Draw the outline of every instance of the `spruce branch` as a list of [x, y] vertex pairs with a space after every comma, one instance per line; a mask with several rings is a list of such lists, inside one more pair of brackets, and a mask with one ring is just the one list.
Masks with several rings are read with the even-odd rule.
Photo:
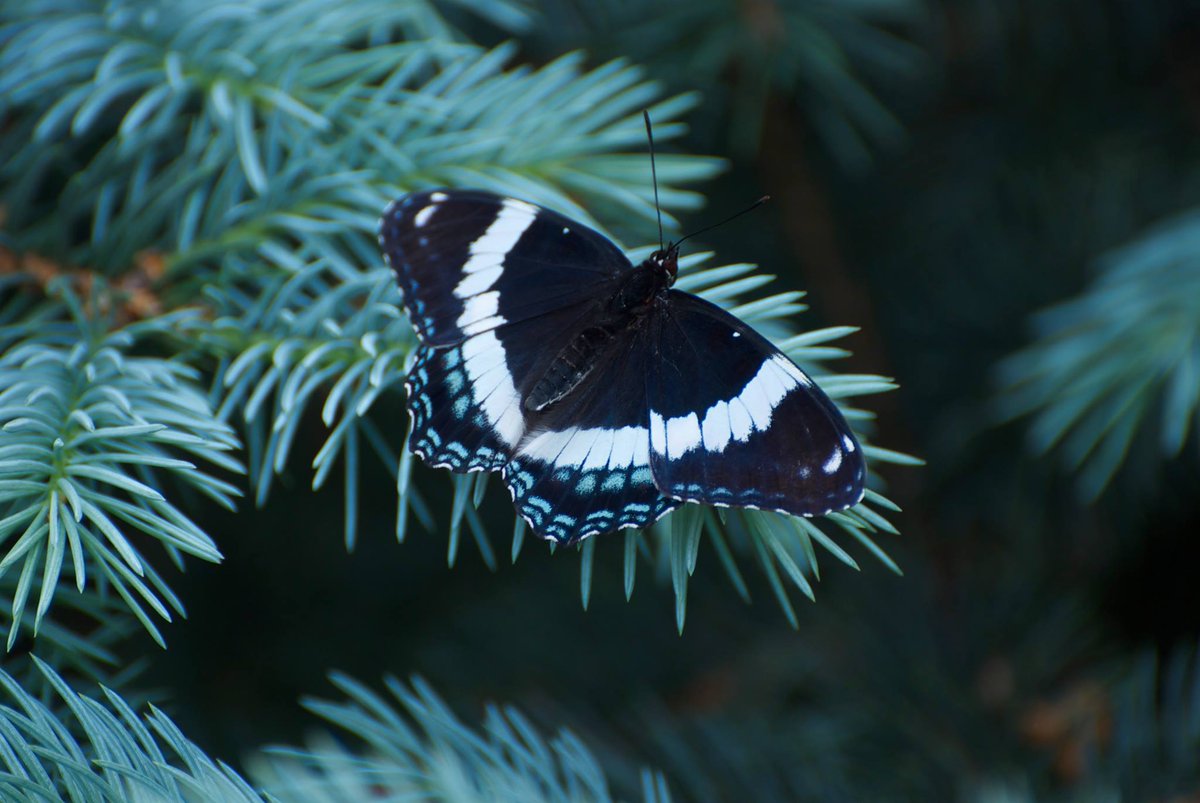
[[712, 116], [726, 122], [735, 144], [746, 150], [756, 147], [771, 98], [784, 98], [797, 104], [821, 142], [846, 169], [857, 170], [869, 165], [876, 150], [895, 146], [905, 138], [904, 128], [882, 95], [889, 84], [914, 78], [926, 67], [927, 56], [914, 41], [929, 13], [924, 0], [868, 0], [864, 2], [825, 2], [821, 0], [786, 0], [748, 5], [730, 0], [700, 0], [683, 4], [668, 0], [600, 0], [584, 4], [557, 4], [547, 7], [539, 29], [549, 44], [560, 48], [563, 36], [575, 36], [594, 50], [624, 54], [650, 67], [673, 86], [703, 90], [710, 105], [721, 109]]
[[1150, 649], [1118, 660], [1099, 672], [1104, 680], [1091, 682], [1058, 710], [1052, 708], [1041, 716], [1042, 739], [1052, 747], [1059, 743], [1078, 757], [1071, 785], [1051, 784], [1033, 772], [996, 771], [994, 776], [968, 785], [964, 799], [972, 803], [1012, 803], [1147, 800], [1185, 800], [1197, 790], [1200, 778], [1200, 650], [1195, 645], [1184, 645], [1163, 653]]
[[1114, 738], [1102, 765], [1110, 783], [1130, 799], [1151, 797], [1161, 799], [1193, 793], [1200, 787], [1200, 674], [1200, 645], [1184, 645], [1165, 653], [1145, 651], [1132, 661], [1113, 690]]
[[5, 671], [0, 671], [0, 750], [0, 797], [11, 800], [62, 800], [77, 803], [112, 803], [132, 800], [261, 802], [264, 798], [227, 765], [206, 755], [162, 712], [152, 707], [147, 714], [138, 714], [121, 696], [101, 686], [101, 699], [81, 695], [47, 664], [35, 657], [31, 659], [55, 694], [54, 708], [33, 696]]
[[216, 418], [196, 383], [198, 372], [174, 360], [134, 355], [143, 340], [175, 331], [186, 314], [177, 313], [108, 332], [103, 323], [92, 319], [76, 296], [60, 284], [62, 317], [55, 322], [21, 321], [7, 328], [13, 344], [0, 355], [0, 544], [7, 547], [0, 561], [0, 575], [19, 574], [12, 598], [12, 620], [7, 643], [11, 649], [31, 598], [37, 600], [33, 618], [35, 633], [46, 616], [64, 573], [82, 593], [90, 576], [97, 588], [116, 593], [159, 643], [163, 640], [146, 609], [169, 621], [182, 605], [130, 535], [140, 533], [159, 541], [178, 567], [185, 554], [213, 562], [221, 559], [213, 541], [161, 492], [173, 482], [230, 509], [238, 489], [191, 462], [196, 461], [236, 472], [241, 466], [226, 453], [239, 445], [231, 430]]
[[[13, 122], [0, 135], [3, 152], [14, 155], [0, 170], [0, 177], [8, 186], [12, 229], [20, 232], [20, 245], [113, 270], [127, 264], [136, 249], [168, 242], [207, 253], [239, 243], [248, 248], [265, 234], [236, 206], [267, 197], [279, 205], [279, 177], [292, 170], [290, 155], [305, 154], [300, 173], [323, 175], [360, 144], [346, 133], [368, 115], [401, 105], [411, 84], [428, 79], [440, 65], [480, 49], [465, 43], [428, 2], [371, 0], [349, 6], [327, 0], [226, 2], [99, 3], [88, 0], [37, 0], [5, 7], [0, 24], [0, 107]], [[519, 2], [491, 3], [491, 16], [515, 18], [525, 14]], [[90, 239], [63, 256], [61, 244], [74, 242], [71, 231], [82, 224], [90, 231]], [[345, 142], [342, 158], [332, 163], [320, 147]], [[45, 186], [58, 184], [63, 190], [54, 200], [45, 197]]]
[[[658, 94], [637, 69], [618, 61], [584, 73], [578, 53], [536, 70], [505, 69], [512, 47], [489, 51], [467, 43], [425, 2], [341, 4], [318, 0], [303, 2], [101, 4], [79, 0], [34, 1], [0, 15], [0, 93], [7, 119], [0, 141], [11, 158], [0, 169], [10, 241], [20, 255], [37, 249], [64, 264], [95, 266], [89, 276], [125, 273], [137, 252], [152, 248], [163, 252], [168, 267], [155, 295], [167, 308], [192, 302], [204, 287], [221, 323], [209, 331], [193, 315], [165, 316], [156, 323], [200, 345], [179, 355], [193, 364], [220, 361], [217, 400], [224, 418], [246, 400], [252, 481], [261, 501], [284, 462], [306, 401], [318, 390], [333, 431], [315, 461], [319, 486], [339, 456], [345, 456], [348, 542], [354, 541], [359, 443], [372, 447], [395, 472], [397, 448], [362, 413], [398, 373], [386, 361], [414, 341], [382, 331], [397, 314], [391, 280], [361, 268], [381, 263], [372, 233], [379, 211], [391, 196], [424, 184], [463, 181], [588, 208], [651, 220], [648, 183], [615, 148], [641, 141], [640, 110]], [[113, 585], [152, 631], [142, 603], [164, 616], [179, 606], [155, 572], [142, 579], [143, 563], [112, 522], [113, 516], [214, 560], [217, 551], [179, 511], [145, 512], [169, 504], [144, 479], [181, 466], [134, 464], [83, 466], [87, 481], [120, 489], [77, 511], [53, 489], [38, 508], [33, 487], [6, 525], [32, 527], [8, 559], [23, 560], [16, 620], [32, 590], [40, 589], [36, 623], [48, 608], [64, 554], [79, 584], [86, 578], [85, 547], [74, 547], [75, 524], [96, 521], [102, 538], [77, 535], [106, 559], [97, 565], [120, 580]], [[700, 197], [678, 186], [714, 173], [718, 160], [676, 156], [663, 161], [664, 201], [670, 209], [696, 206]], [[359, 340], [348, 347], [338, 329], [307, 332], [304, 327], [337, 318], [313, 296], [340, 284], [329, 301], [343, 312], [365, 292], [390, 299], [391, 306], [370, 303], [349, 329]], [[17, 292], [0, 312], [27, 328], [62, 311], [29, 305]], [[683, 130], [672, 118], [694, 101], [677, 97], [654, 106], [665, 139]], [[430, 524], [428, 512], [403, 473], [402, 504]], [[224, 499], [231, 491], [205, 474], [188, 480]], [[9, 435], [39, 419], [14, 408]], [[270, 420], [252, 415], [265, 400], [275, 405]], [[370, 354], [380, 337], [391, 342], [382, 360]], [[74, 344], [66, 334], [55, 343], [63, 360]], [[42, 535], [48, 539], [46, 571], [39, 571]], [[255, 362], [272, 339], [269, 368]], [[289, 381], [274, 395], [276, 376], [286, 368]], [[68, 424], [42, 421], [47, 437]], [[305, 308], [298, 320], [289, 320], [294, 300]], [[247, 387], [246, 376], [256, 380], [254, 396], [239, 395]], [[148, 431], [129, 437], [151, 442], [160, 436]], [[288, 365], [288, 354], [300, 354], [305, 363]], [[230, 437], [221, 418], [209, 422]], [[96, 393], [110, 378], [100, 373]]]
[[[396, 535], [403, 538], [411, 515], [431, 527], [432, 513], [412, 483], [412, 462], [394, 426], [371, 418], [379, 394], [399, 386], [416, 339], [400, 314], [394, 280], [382, 267], [373, 235], [376, 216], [387, 200], [406, 191], [433, 185], [474, 186], [535, 201], [599, 226], [612, 220], [616, 236], [648, 231], [656, 222], [648, 161], [619, 151], [643, 147], [642, 109], [650, 107], [663, 142], [682, 132], [677, 116], [696, 102], [690, 95], [656, 102], [659, 89], [623, 60], [585, 71], [580, 53], [567, 55], [537, 69], [507, 67], [513, 48], [483, 49], [460, 40], [452, 29], [423, 20], [427, 4], [365, 4], [345, 13], [327, 0], [172, 6], [150, 4], [138, 15], [125, 6], [46, 0], [3, 18], [0, 51], [14, 124], [21, 157], [1, 172], [18, 248], [71, 242], [70, 230], [85, 221], [91, 236], [68, 253], [69, 260], [120, 274], [137, 252], [154, 247], [165, 255], [166, 271], [155, 292], [168, 309], [200, 299], [214, 320], [207, 326], [194, 313], [160, 316], [147, 326], [172, 329], [190, 344], [179, 357], [207, 368], [216, 362], [213, 427], [244, 426], [249, 478], [260, 504], [293, 456], [296, 432], [307, 411], [318, 409], [330, 433], [311, 460], [318, 489], [342, 465], [347, 545], [357, 538], [359, 468], [369, 450], [396, 479], [399, 501]], [[697, 515], [688, 510], [658, 527], [654, 550], [671, 565], [680, 625], [701, 531], [711, 533], [724, 566], [742, 589], [733, 554], [754, 555], [787, 611], [787, 583], [812, 596], [809, 574], [816, 577], [816, 544], [853, 566], [856, 561], [817, 524], [750, 512]], [[745, 264], [698, 271], [704, 255], [696, 255], [680, 284], [728, 307], [760, 328], [808, 367], [845, 353], [828, 343], [849, 330], [833, 329], [788, 339], [787, 318], [803, 309], [799, 292], [741, 301], [769, 280]], [[453, 563], [465, 524], [486, 562], [495, 564], [494, 552], [476, 509], [486, 490], [486, 478], [456, 478], [448, 529], [448, 554]], [[719, 160], [663, 153], [658, 161], [661, 197], [666, 210], [693, 208], [702, 196], [682, 188], [719, 170]], [[874, 494], [865, 504], [826, 521], [889, 563], [872, 536], [893, 529], [872, 506], [891, 504]], [[884, 378], [817, 374], [830, 396], [841, 400], [892, 388]], [[162, 506], [143, 487], [148, 466], [90, 480], [123, 484], [120, 505]], [[154, 574], [148, 588], [124, 560], [122, 578], [163, 616], [164, 583]], [[73, 26], [77, 43], [53, 57], [16, 58], [35, 43], [67, 47], [51, 33]], [[177, 532], [143, 521], [148, 514], [117, 505], [114, 510], [161, 538]], [[193, 550], [213, 560], [217, 553], [184, 523]], [[873, 462], [907, 459], [868, 445]], [[866, 423], [868, 413], [847, 409], [851, 422]], [[69, 182], [46, 182], [55, 171], [70, 172]], [[208, 478], [200, 488], [230, 495]], [[514, 532], [513, 554], [524, 539], [519, 526]], [[47, 531], [64, 520], [46, 513]]]
[[[455, 715], [426, 682], [418, 678], [407, 685], [390, 677], [384, 681], [391, 699], [382, 696], [343, 674], [334, 674], [331, 680], [346, 697], [345, 703], [308, 699], [304, 706], [361, 743], [351, 750], [329, 735], [318, 736], [307, 749], [269, 748], [251, 769], [269, 792], [286, 801], [315, 801], [376, 799], [404, 800], [419, 796], [430, 800], [528, 803], [570, 801], [608, 803], [614, 800], [603, 771], [587, 747], [569, 731], [562, 730], [547, 740], [529, 720], [511, 706], [489, 706], [480, 729], [472, 728]], [[642, 780], [645, 803], [669, 803], [670, 797], [663, 776], [644, 770]]]
[[[64, 675], [120, 689], [128, 687], [144, 668], [144, 660], [121, 662], [115, 650], [138, 629], [138, 625], [119, 597], [90, 589], [80, 593], [73, 589], [59, 589], [55, 596], [56, 612], [42, 621], [36, 636], [36, 653]], [[34, 644], [34, 627], [27, 617], [19, 626], [20, 631], [4, 662], [4, 669], [18, 681], [25, 690], [49, 705], [55, 695], [26, 650]], [[16, 592], [17, 577], [0, 579], [0, 595], [10, 599]], [[7, 639], [15, 624], [6, 611], [0, 612], [0, 633]]]
[[[373, 424], [367, 414], [381, 393], [403, 381], [405, 363], [416, 344], [412, 329], [400, 309], [395, 279], [385, 267], [344, 280], [317, 266], [289, 276], [271, 277], [253, 297], [212, 286], [208, 296], [216, 308], [225, 312], [203, 336], [215, 353], [237, 353], [220, 371], [222, 402], [217, 416], [225, 420], [236, 415], [249, 430], [251, 482], [256, 486], [256, 502], [265, 503], [274, 476], [286, 468], [297, 429], [310, 405], [316, 407], [330, 433], [312, 460], [314, 490], [322, 487], [340, 456], [345, 474], [345, 537], [348, 548], [354, 546], [358, 516], [357, 493], [361, 442], [372, 449], [393, 476], [399, 471], [397, 428]], [[411, 505], [428, 522], [427, 508], [418, 490], [406, 481], [398, 486], [402, 510]]]
[[1032, 417], [1029, 434], [1032, 449], [1040, 453], [1056, 451], [1068, 469], [1076, 473], [1079, 492], [1087, 500], [1095, 500], [1109, 484], [1140, 436], [1157, 436], [1157, 450], [1163, 458], [1178, 455], [1200, 422], [1200, 211], [1191, 211], [1154, 227], [1133, 242], [1100, 258], [1092, 285], [1079, 296], [1040, 313], [1033, 320], [1035, 342], [999, 365], [998, 376], [1003, 388], [998, 410], [1005, 418]]
[[[30, 657], [49, 698], [40, 698], [5, 670], [0, 670], [0, 797], [6, 800], [65, 800], [74, 803], [112, 803], [141, 800], [217, 803], [274, 800], [296, 803], [324, 803], [331, 800], [408, 799], [417, 794], [429, 800], [527, 803], [534, 801], [613, 801], [604, 773], [586, 745], [565, 729], [547, 739], [521, 714], [510, 706], [489, 707], [481, 728], [473, 727], [456, 717], [425, 682], [415, 679], [411, 685], [387, 680], [393, 703], [344, 675], [334, 675], [334, 683], [348, 697], [345, 702], [308, 700], [307, 707], [360, 743], [353, 750], [324, 735], [308, 748], [272, 748], [251, 760], [254, 784], [222, 761], [205, 753], [163, 712], [151, 705], [145, 711], [103, 685], [97, 698], [80, 693], [46, 662]], [[642, 773], [645, 803], [670, 803], [664, 777], [647, 770]]]

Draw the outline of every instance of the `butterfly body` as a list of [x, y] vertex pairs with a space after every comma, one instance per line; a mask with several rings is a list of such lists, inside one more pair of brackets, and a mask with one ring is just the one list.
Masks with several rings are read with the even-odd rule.
[[862, 498], [865, 469], [859, 445], [835, 406], [798, 367], [744, 322], [700, 298], [672, 288], [678, 271], [678, 247], [662, 248], [636, 267], [607, 238], [575, 221], [532, 204], [479, 191], [437, 190], [407, 195], [386, 209], [380, 225], [380, 244], [401, 285], [405, 306], [421, 341], [407, 383], [409, 411], [414, 425], [409, 447], [430, 464], [458, 471], [500, 471], [518, 510], [539, 536], [567, 544], [599, 532], [647, 525], [685, 501], [764, 508], [802, 515], [819, 515], [856, 504]]
[[644, 325], [646, 317], [656, 305], [661, 307], [666, 301], [666, 291], [674, 282], [677, 271], [677, 250], [672, 248], [657, 252], [639, 266], [618, 277], [613, 290], [602, 301], [591, 323], [574, 335], [524, 401], [526, 410], [541, 411], [562, 398], [579, 386], [601, 360], [606, 349], [614, 345], [626, 330]]

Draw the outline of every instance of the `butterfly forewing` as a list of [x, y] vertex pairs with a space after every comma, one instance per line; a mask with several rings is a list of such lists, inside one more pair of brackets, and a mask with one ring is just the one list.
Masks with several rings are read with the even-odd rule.
[[509, 323], [525, 320], [587, 300], [594, 300], [617, 273], [630, 268], [628, 260], [608, 239], [589, 228], [556, 213], [516, 199], [506, 198], [485, 192], [443, 189], [412, 193], [389, 205], [380, 222], [379, 239], [384, 255], [395, 272], [403, 293], [405, 307], [423, 343], [436, 346], [450, 345]]
[[836, 406], [794, 363], [748, 325], [716, 306], [684, 292], [669, 291], [667, 303], [656, 312], [653, 323], [656, 358], [648, 373], [652, 468], [658, 489], [674, 498], [688, 501], [776, 510], [803, 516], [821, 515], [857, 504], [863, 496], [865, 466], [860, 447]]

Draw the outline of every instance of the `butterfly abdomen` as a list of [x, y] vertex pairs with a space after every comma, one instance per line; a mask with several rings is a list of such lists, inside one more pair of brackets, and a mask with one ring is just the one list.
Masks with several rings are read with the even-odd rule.
[[636, 325], [650, 308], [651, 302], [669, 287], [671, 280], [661, 265], [648, 261], [637, 269], [631, 270], [619, 278], [615, 288], [604, 304], [598, 307], [602, 316], [599, 321], [579, 332], [555, 358], [522, 403], [528, 411], [540, 411], [566, 396], [590, 374], [601, 357], [620, 332]]
[[602, 324], [583, 329], [554, 359], [523, 402], [527, 410], [540, 411], [567, 395], [588, 376], [607, 347], [611, 345], [619, 326]]

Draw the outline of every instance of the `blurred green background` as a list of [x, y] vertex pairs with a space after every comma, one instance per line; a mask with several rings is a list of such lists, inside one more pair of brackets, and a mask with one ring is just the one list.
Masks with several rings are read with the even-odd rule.
[[[595, 752], [616, 790], [635, 790], [643, 765], [662, 770], [676, 800], [1061, 800], [1200, 801], [1200, 269], [1200, 4], [1186, 0], [693, 0], [581, 0], [479, 7], [467, 2], [434, 6], [464, 40], [488, 47], [514, 42], [508, 64], [544, 65], [578, 49], [587, 68], [625, 57], [661, 86], [660, 97], [697, 93], [679, 136], [661, 141], [659, 154], [708, 154], [726, 159], [721, 175], [691, 186], [707, 200], [700, 209], [675, 204], [682, 232], [696, 229], [768, 193], [768, 206], [700, 238], [724, 262], [753, 262], [778, 278], [771, 291], [805, 289], [811, 309], [792, 322], [799, 330], [856, 325], [838, 370], [894, 377], [900, 390], [869, 398], [871, 442], [920, 457], [927, 465], [879, 468], [901, 534], [874, 537], [904, 573], [893, 574], [856, 544], [846, 544], [862, 571], [825, 559], [814, 604], [798, 598], [793, 629], [761, 570], [743, 570], [752, 604], [744, 604], [707, 542], [688, 590], [686, 627], [678, 634], [669, 572], [644, 571], [630, 602], [624, 601], [621, 539], [599, 539], [589, 607], [580, 606], [578, 554], [529, 542], [513, 566], [506, 559], [512, 512], [506, 495], [493, 487], [479, 510], [497, 545], [499, 568], [489, 570], [466, 534], [453, 568], [447, 567], [445, 521], [453, 490], [444, 474], [416, 465], [412, 474], [442, 525], [431, 533], [413, 522], [404, 544], [395, 543], [395, 479], [367, 463], [358, 475], [357, 543], [347, 554], [340, 481], [313, 493], [308, 458], [291, 461], [263, 506], [188, 509], [225, 555], [222, 565], [192, 563], [171, 581], [189, 616], [165, 628], [166, 651], [137, 631], [115, 647], [122, 660], [144, 665], [131, 687], [159, 702], [202, 748], [235, 763], [265, 742], [300, 742], [315, 725], [296, 699], [329, 694], [326, 672], [335, 668], [368, 682], [385, 673], [422, 675], [470, 722], [487, 700], [511, 702], [547, 728], [568, 726]], [[655, 237], [651, 217], [622, 216], [611, 208], [589, 209], [630, 246]], [[406, 425], [399, 392], [379, 400], [372, 417], [397, 449]], [[315, 413], [299, 424], [294, 452], [314, 455], [327, 435]], [[631, 141], [616, 149], [643, 158], [644, 148]]]

